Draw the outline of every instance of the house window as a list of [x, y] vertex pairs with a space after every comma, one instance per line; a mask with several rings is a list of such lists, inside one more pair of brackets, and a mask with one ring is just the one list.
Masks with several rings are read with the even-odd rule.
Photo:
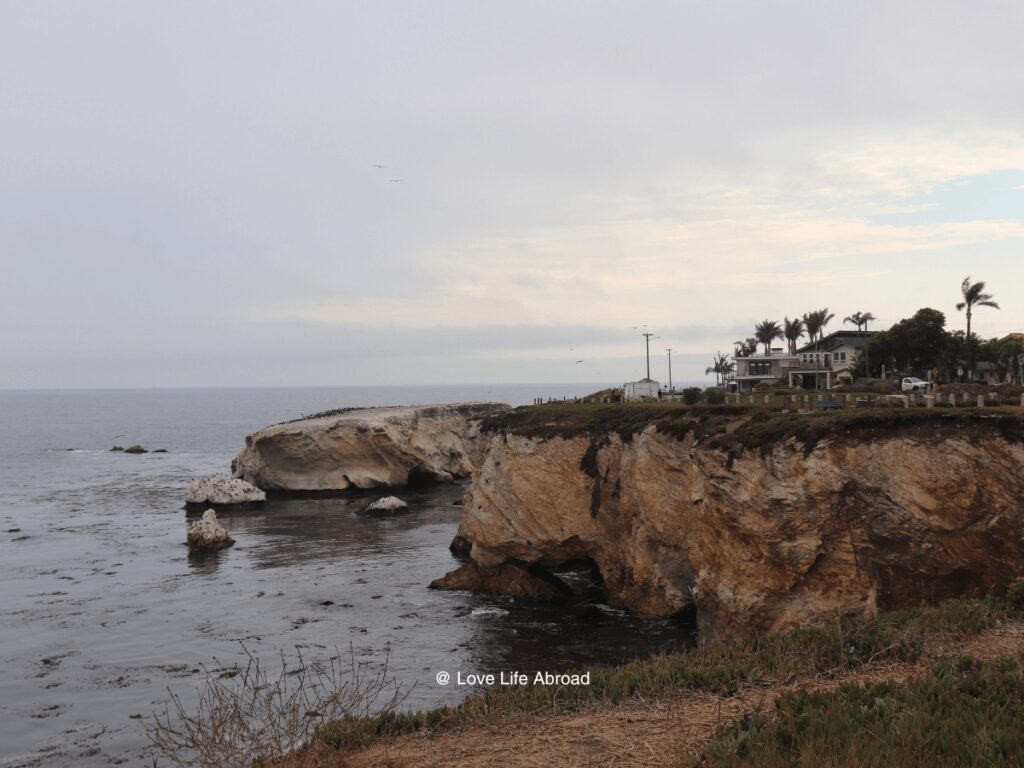
[[749, 367], [749, 375], [771, 375], [771, 362], [750, 362]]

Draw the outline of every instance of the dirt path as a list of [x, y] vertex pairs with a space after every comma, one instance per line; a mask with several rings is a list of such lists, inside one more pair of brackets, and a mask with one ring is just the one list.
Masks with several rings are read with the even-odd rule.
[[875, 664], [848, 675], [823, 678], [803, 677], [786, 686], [750, 687], [728, 697], [686, 690], [647, 701], [638, 697], [617, 705], [598, 702], [573, 715], [541, 713], [508, 717], [490, 724], [460, 727], [429, 734], [413, 734], [379, 742], [334, 764], [338, 768], [485, 768], [496, 766], [543, 768], [557, 765], [566, 768], [643, 768], [697, 765], [706, 746], [721, 725], [759, 711], [771, 711], [777, 698], [794, 689], [830, 690], [848, 683], [872, 683], [891, 679], [905, 680], [923, 673], [939, 657], [966, 654], [985, 661], [1024, 653], [1024, 622], [1013, 622], [965, 641], [937, 641], [929, 644], [925, 658], [914, 664]]

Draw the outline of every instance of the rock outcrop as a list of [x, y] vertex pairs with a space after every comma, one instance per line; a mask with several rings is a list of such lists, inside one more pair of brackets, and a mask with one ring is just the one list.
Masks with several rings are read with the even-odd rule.
[[[510, 430], [491, 435], [485, 460], [473, 478], [457, 540], [462, 549], [469, 542], [472, 564], [489, 574], [478, 587], [503, 593], [500, 569], [511, 562], [552, 569], [570, 561], [590, 560], [599, 570], [609, 603], [646, 616], [667, 616], [694, 607], [703, 637], [712, 639], [740, 633], [775, 630], [845, 615], [870, 615], [879, 610], [999, 589], [1024, 572], [1024, 451], [1020, 416], [972, 416], [955, 421], [932, 418], [925, 424], [829, 434], [818, 418], [805, 419], [797, 436], [777, 436], [757, 448], [716, 446], [714, 434], [735, 439], [737, 424], [721, 424], [707, 431], [697, 421], [675, 430], [652, 424], [638, 430], [585, 435], [525, 434]], [[775, 422], [752, 422], [750, 435], [769, 434]], [[467, 581], [465, 565], [445, 580]], [[779, 416], [783, 427], [805, 417]], [[874, 424], [899, 417], [874, 415]]]
[[376, 514], [380, 515], [393, 514], [408, 510], [408, 505], [406, 501], [394, 496], [388, 496], [376, 500], [365, 507], [363, 512], [367, 514]]
[[187, 508], [210, 508], [258, 506], [266, 501], [266, 493], [246, 481], [222, 474], [211, 477], [191, 480], [187, 489], [185, 501]]
[[485, 566], [469, 562], [459, 568], [434, 581], [429, 585], [431, 589], [460, 590], [496, 593], [537, 602], [556, 602], [571, 596], [571, 589], [563, 582], [539, 568], [518, 562], [504, 562], [495, 566]]
[[199, 551], [216, 551], [231, 546], [234, 542], [226, 530], [219, 522], [214, 509], [207, 509], [200, 520], [195, 521], [190, 525], [187, 536], [187, 541], [190, 548]]
[[484, 442], [479, 431], [479, 419], [509, 408], [502, 404], [461, 404], [418, 407], [400, 407], [358, 410], [280, 424], [266, 428], [246, 437], [246, 446], [233, 461], [233, 475], [268, 491], [324, 492], [382, 487], [400, 487], [424, 481], [448, 480], [468, 476], [481, 457]]

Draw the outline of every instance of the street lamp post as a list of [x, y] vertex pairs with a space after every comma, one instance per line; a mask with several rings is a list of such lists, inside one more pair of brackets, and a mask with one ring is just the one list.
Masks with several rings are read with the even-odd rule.
[[672, 373], [671, 356], [672, 348], [666, 349], [668, 356], [668, 363], [669, 385], [669, 394], [672, 395], [673, 393], [672, 378]]
[[646, 350], [646, 378], [650, 381], [650, 373], [649, 350], [649, 344], [650, 338], [655, 335], [652, 333], [644, 333], [642, 334], [645, 338]]

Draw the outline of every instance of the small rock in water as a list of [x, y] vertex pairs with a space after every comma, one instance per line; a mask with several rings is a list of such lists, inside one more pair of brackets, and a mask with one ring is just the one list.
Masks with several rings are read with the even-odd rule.
[[114, 445], [110, 450], [112, 452], [123, 452], [124, 448], [123, 447], [118, 445]]
[[409, 505], [403, 500], [393, 496], [388, 496], [377, 500], [368, 505], [363, 511], [366, 513], [392, 513], [407, 510]]
[[230, 506], [262, 504], [266, 498], [265, 492], [245, 481], [222, 474], [211, 477], [193, 480], [189, 484], [185, 499], [187, 507], [200, 506]]
[[153, 453], [168, 453], [167, 449], [161, 448], [153, 451]]
[[193, 522], [189, 528], [187, 540], [190, 547], [196, 550], [205, 551], [216, 551], [232, 545], [234, 541], [229, 535], [226, 529], [218, 522], [214, 509], [207, 509], [200, 520]]
[[124, 449], [124, 452], [130, 454], [143, 454], [149, 451], [140, 445], [133, 445], [128, 448]]

